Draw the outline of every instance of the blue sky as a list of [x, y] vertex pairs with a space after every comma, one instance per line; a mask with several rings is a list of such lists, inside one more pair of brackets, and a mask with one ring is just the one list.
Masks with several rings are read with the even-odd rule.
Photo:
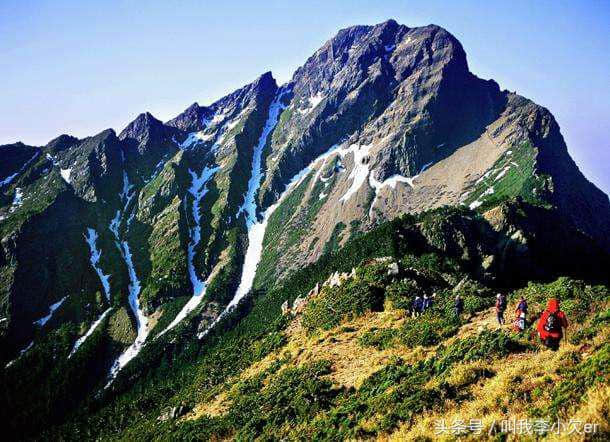
[[610, 143], [607, 136], [610, 125], [610, 39], [608, 35], [610, 1], [429, 1], [306, 1], [298, 3], [286, 1], [237, 1], [207, 2], [185, 1], [73, 1], [1, 0], [0, 5], [0, 144], [21, 140], [29, 144], [43, 144], [63, 132], [83, 137], [110, 127], [119, 130], [144, 110], [166, 121], [195, 101], [206, 104], [258, 77], [261, 73], [271, 70], [280, 83], [286, 81], [300, 64], [339, 29], [356, 24], [373, 24], [392, 18], [411, 27], [433, 23], [445, 27], [464, 44], [471, 71], [482, 78], [494, 78], [500, 86], [525, 96], [550, 109], [557, 118], [571, 154], [587, 177], [608, 193], [610, 189]]

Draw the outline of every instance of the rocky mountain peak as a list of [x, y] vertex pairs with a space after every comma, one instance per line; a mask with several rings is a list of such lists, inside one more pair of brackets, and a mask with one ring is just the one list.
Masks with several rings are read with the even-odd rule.
[[163, 130], [163, 123], [148, 112], [141, 113], [141, 114], [124, 129], [119, 135], [119, 139], [123, 140], [129, 138], [137, 140], [138, 142], [142, 142], [151, 132], [158, 132]]
[[46, 146], [48, 150], [52, 153], [57, 153], [69, 148], [78, 143], [79, 139], [75, 137], [65, 134], [63, 134], [50, 141]]
[[214, 111], [209, 107], [201, 106], [196, 102], [191, 105], [183, 112], [176, 117], [168, 121], [166, 125], [188, 132], [200, 130], [205, 126], [205, 122], [212, 116]]

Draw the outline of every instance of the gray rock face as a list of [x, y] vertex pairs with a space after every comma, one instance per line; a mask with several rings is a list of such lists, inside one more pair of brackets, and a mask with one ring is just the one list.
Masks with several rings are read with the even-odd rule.
[[274, 134], [267, 163], [268, 173], [260, 199], [266, 203], [273, 199], [265, 195], [278, 193], [285, 180], [318, 155], [340, 141], [376, 146], [369, 161], [375, 177], [381, 181], [395, 174], [414, 176], [427, 164], [438, 161], [469, 140], [478, 137], [487, 124], [497, 117], [504, 100], [496, 83], [479, 80], [469, 73], [464, 52], [459, 42], [445, 30], [436, 26], [409, 29], [392, 21], [374, 26], [357, 26], [340, 31], [296, 71], [291, 82], [293, 93], [288, 110], [290, 115]]

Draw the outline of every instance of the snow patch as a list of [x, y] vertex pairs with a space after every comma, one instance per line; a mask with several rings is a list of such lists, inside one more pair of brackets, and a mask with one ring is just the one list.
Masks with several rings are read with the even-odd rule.
[[189, 133], [187, 137], [183, 142], [178, 145], [181, 150], [186, 150], [202, 142], [206, 142], [213, 138], [213, 134], [206, 134], [202, 131], [197, 132], [193, 132]]
[[213, 125], [219, 124], [225, 120], [227, 115], [225, 112], [220, 112], [222, 113], [216, 113], [210, 122]]
[[386, 45], [385, 44], [384, 49], [386, 52], [390, 52], [394, 50], [396, 46], [395, 44], [390, 44], [392, 45]]
[[374, 207], [376, 202], [378, 198], [379, 191], [384, 187], [388, 186], [395, 189], [398, 182], [408, 184], [411, 188], [415, 188], [414, 180], [430, 166], [433, 164], [433, 161], [422, 166], [420, 173], [412, 177], [405, 177], [401, 175], [397, 174], [391, 176], [382, 182], [374, 178], [374, 173], [371, 172], [369, 175], [369, 184], [371, 188], [375, 191], [374, 197], [369, 209], [369, 218], [373, 217], [372, 216]]
[[491, 186], [484, 192], [479, 196], [482, 197], [493, 194], [494, 193], [494, 189], [493, 186]]
[[418, 175], [423, 173], [427, 168], [433, 164], [433, 162], [430, 162], [426, 164], [422, 166], [422, 167]]
[[512, 166], [507, 166], [495, 177], [494, 181], [497, 181], [503, 177], [508, 171], [511, 167]]
[[478, 184], [488, 177], [493, 171], [494, 173], [494, 169], [490, 169], [475, 182], [475, 184]]
[[307, 101], [308, 103], [307, 107], [303, 109], [299, 109], [298, 112], [304, 115], [309, 113], [319, 105], [325, 97], [321, 92], [318, 92], [317, 94], [311, 97], [309, 97]]
[[145, 341], [148, 334], [148, 319], [143, 313], [138, 298], [141, 288], [141, 286], [136, 274], [132, 259], [132, 255], [129, 248], [127, 241], [122, 241], [120, 247], [121, 253], [128, 268], [130, 283], [128, 287], [129, 293], [128, 299], [130, 307], [135, 316], [137, 333], [135, 342], [122, 353], [112, 365], [109, 376], [110, 379], [106, 387], [110, 385], [120, 370], [139, 353]]
[[66, 169], [60, 169], [60, 172], [61, 176], [66, 183], [70, 184], [71, 182], [70, 175], [72, 168], [68, 168]]
[[15, 193], [10, 210], [10, 212], [12, 212], [23, 204], [23, 193], [21, 188], [15, 188]]
[[67, 297], [68, 296], [66, 296], [61, 299], [55, 303], [52, 304], [49, 308], [49, 314], [38, 320], [33, 322], [34, 324], [39, 326], [42, 327], [50, 320], [56, 310], [60, 307]]
[[68, 360], [75, 354], [78, 349], [93, 332], [109, 313], [113, 309], [110, 307], [100, 315], [100, 316], [90, 327], [87, 332], [76, 341], [74, 345], [72, 350], [68, 356]]
[[92, 266], [98, 275], [102, 284], [106, 298], [110, 302], [110, 292], [109, 275], [105, 275], [99, 265], [99, 261], [101, 256], [101, 251], [97, 247], [96, 243], [98, 238], [98, 234], [95, 230], [91, 228], [87, 228], [87, 235], [85, 235], [85, 238], [90, 250], [90, 261]]
[[28, 351], [33, 347], [34, 343], [34, 341], [31, 341], [26, 347], [22, 349], [17, 357], [13, 360], [12, 360], [5, 365], [5, 368], [9, 368], [11, 366], [18, 360]]
[[[144, 314], [141, 308], [138, 298], [141, 289], [141, 285], [138, 279], [132, 259], [132, 255], [127, 241], [121, 239], [119, 229], [122, 220], [122, 216], [126, 213], [130, 203], [135, 194], [132, 190], [133, 186], [130, 183], [125, 169], [123, 175], [123, 187], [119, 196], [124, 205], [122, 210], [118, 210], [115, 216], [110, 223], [109, 228], [115, 237], [117, 247], [127, 267], [130, 282], [128, 286], [128, 302], [136, 320], [136, 325], [137, 335], [133, 344], [129, 347], [116, 359], [111, 368], [109, 374], [109, 380], [105, 388], [109, 386], [123, 367], [139, 353], [144, 343], [149, 332], [148, 325], [148, 319]], [[127, 228], [134, 217], [129, 217], [127, 224]]]
[[290, 181], [275, 203], [266, 209], [263, 215], [262, 220], [252, 224], [248, 230], [248, 247], [246, 252], [239, 285], [233, 298], [223, 311], [212, 323], [206, 330], [198, 334], [198, 338], [201, 339], [206, 336], [213, 327], [229, 313], [250, 291], [252, 287], [258, 265], [262, 256], [263, 242], [268, 222], [271, 216], [291, 192], [300, 185], [315, 165], [326, 160], [330, 156], [343, 150], [338, 146], [334, 144], [327, 152], [322, 154], [315, 159], [307, 166], [296, 174]]
[[24, 171], [25, 171], [30, 164], [36, 159], [37, 159], [40, 153], [41, 152], [35, 152], [35, 153], [32, 158], [25, 162], [24, 164], [18, 171], [4, 179], [5, 180], [0, 181], [0, 187], [7, 186], [19, 175]]
[[166, 332], [174, 327], [199, 305], [205, 293], [206, 285], [205, 281], [201, 280], [197, 274], [194, 263], [195, 253], [196, 248], [201, 239], [200, 214], [200, 204], [207, 191], [207, 184], [220, 167], [210, 168], [206, 166], [199, 175], [189, 169], [189, 173], [192, 178], [192, 183], [188, 191], [193, 197], [192, 214], [194, 222], [194, 226], [190, 229], [190, 241], [188, 247], [188, 269], [189, 275], [193, 289], [193, 295], [174, 319], [158, 336], [162, 335]]
[[338, 200], [343, 202], [348, 200], [358, 191], [369, 175], [369, 164], [363, 160], [368, 156], [370, 149], [370, 145], [351, 145], [350, 150], [354, 157], [354, 166], [349, 176], [352, 180], [352, 184], [345, 194]]
[[244, 211], [246, 215], [246, 224], [248, 229], [257, 222], [256, 212], [257, 208], [255, 198], [259, 188], [263, 175], [261, 167], [262, 158], [262, 154], [269, 135], [273, 130], [277, 124], [280, 113], [285, 107], [281, 102], [281, 98], [289, 91], [281, 89], [270, 106], [267, 120], [257, 144], [254, 149], [251, 168], [252, 172], [248, 184], [248, 190], [244, 197], [244, 201], [238, 211], [237, 216]]
[[469, 207], [472, 211], [473, 210], [482, 205], [483, 202], [478, 200], [477, 200], [473, 202], [469, 205]]

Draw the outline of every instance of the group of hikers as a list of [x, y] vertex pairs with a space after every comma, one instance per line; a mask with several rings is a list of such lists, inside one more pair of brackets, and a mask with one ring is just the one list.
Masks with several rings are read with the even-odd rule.
[[[545, 346], [553, 350], [558, 350], [560, 342], [564, 335], [564, 329], [567, 329], [568, 325], [567, 317], [561, 309], [559, 300], [555, 298], [550, 298], [547, 303], [547, 307], [542, 313], [537, 323], [537, 329], [539, 337]], [[526, 299], [521, 295], [515, 311], [516, 317], [513, 323], [514, 331], [521, 332], [525, 329], [528, 306]], [[502, 294], [498, 294], [496, 300], [496, 310], [498, 323], [501, 325], [505, 324], [504, 315], [507, 305], [506, 296]]]
[[434, 302], [436, 297], [436, 293], [434, 293], [429, 298], [427, 294], [425, 294], [421, 298], [418, 294], [413, 302], [411, 311], [412, 317], [416, 317], [422, 314], [431, 308]]
[[[540, 339], [545, 346], [553, 350], [558, 350], [560, 341], [564, 336], [564, 331], [568, 326], [567, 318], [564, 312], [560, 310], [560, 305], [559, 300], [555, 298], [548, 299], [547, 307], [543, 312], [538, 320], [537, 327], [538, 334]], [[513, 322], [513, 327], [516, 332], [522, 332], [526, 327], [526, 322], [528, 310], [528, 304], [526, 298], [521, 296], [515, 310], [515, 319]], [[431, 307], [436, 297], [436, 292], [430, 297], [424, 294], [423, 298], [418, 295], [413, 302], [412, 311], [412, 315], [415, 317], [423, 313]], [[495, 307], [498, 324], [505, 325], [505, 320], [504, 316], [507, 308], [507, 299], [505, 294], [498, 293], [496, 299]], [[455, 315], [459, 318], [463, 312], [464, 308], [464, 301], [461, 295], [457, 294], [454, 301], [454, 309]]]

